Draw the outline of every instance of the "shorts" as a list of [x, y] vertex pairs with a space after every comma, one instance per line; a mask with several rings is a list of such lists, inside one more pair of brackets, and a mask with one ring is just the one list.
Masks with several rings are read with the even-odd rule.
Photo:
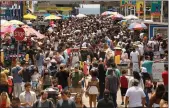
[[120, 88], [121, 92], [121, 96], [125, 96], [128, 88]]
[[32, 86], [33, 88], [37, 88], [38, 82], [39, 81], [32, 81]]

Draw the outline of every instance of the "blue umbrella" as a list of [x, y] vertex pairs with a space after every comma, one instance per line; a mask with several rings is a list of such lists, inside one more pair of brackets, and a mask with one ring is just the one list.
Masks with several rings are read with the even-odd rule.
[[46, 17], [52, 15], [48, 13], [42, 15]]
[[118, 11], [114, 8], [111, 8], [106, 11], [116, 12]]

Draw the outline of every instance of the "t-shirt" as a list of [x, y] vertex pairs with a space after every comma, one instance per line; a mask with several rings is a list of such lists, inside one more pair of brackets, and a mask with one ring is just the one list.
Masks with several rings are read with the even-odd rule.
[[134, 86], [130, 88], [129, 88], [126, 93], [126, 96], [129, 97], [129, 106], [127, 107], [141, 107], [142, 105], [142, 98], [145, 97], [145, 94], [142, 88]]
[[18, 74], [18, 72], [22, 69], [19, 67], [16, 67], [12, 68], [13, 82], [14, 83], [21, 83], [22, 82], [22, 78], [21, 75]]
[[74, 88], [78, 88], [76, 87], [81, 88], [81, 84], [78, 84], [78, 83], [83, 77], [83, 76], [82, 72], [74, 72], [71, 74], [72, 82], [72, 87]]
[[163, 78], [164, 85], [168, 85], [168, 71], [164, 71], [162, 74], [162, 78]]
[[114, 108], [114, 104], [112, 100], [105, 101], [107, 100], [104, 99], [100, 99], [102, 100], [99, 100], [97, 107], [98, 108]]
[[121, 87], [124, 88], [128, 88], [128, 78], [127, 80], [126, 76], [121, 76], [120, 79]]
[[41, 102], [39, 99], [33, 106], [33, 108], [54, 108], [52, 101], [48, 100], [44, 101], [46, 102]]
[[63, 88], [63, 89], [68, 86], [68, 81], [67, 80], [69, 76], [69, 73], [65, 71], [63, 72], [58, 72], [56, 75], [56, 76], [58, 79], [59, 86], [60, 84]]
[[137, 64], [138, 60], [139, 52], [137, 51], [133, 52], [133, 50], [130, 54], [130, 57], [132, 57], [131, 61], [134, 63], [136, 62]]
[[151, 61], [147, 60], [143, 62], [142, 67], [145, 67], [146, 68], [148, 73], [151, 74], [152, 74], [152, 69], [153, 61]]
[[56, 108], [76, 108], [75, 102], [73, 100], [69, 99], [67, 100], [59, 100], [57, 103]]

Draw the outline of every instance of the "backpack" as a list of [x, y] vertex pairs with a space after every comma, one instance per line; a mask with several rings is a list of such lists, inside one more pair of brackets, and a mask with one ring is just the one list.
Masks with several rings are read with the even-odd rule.
[[40, 53], [37, 53], [36, 56], [36, 60], [39, 60], [40, 57]]

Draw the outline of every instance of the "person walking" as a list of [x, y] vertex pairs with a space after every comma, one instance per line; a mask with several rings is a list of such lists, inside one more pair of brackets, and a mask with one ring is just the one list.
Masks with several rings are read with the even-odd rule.
[[10, 103], [11, 105], [10, 99], [7, 92], [2, 92], [0, 96], [0, 108], [6, 108], [10, 107]]
[[156, 90], [152, 95], [150, 98], [150, 102], [148, 108], [153, 108], [160, 107], [160, 102], [162, 98], [165, 93], [165, 86], [163, 84], [159, 84], [156, 89]]
[[110, 92], [107, 90], [104, 91], [103, 99], [101, 99], [98, 101], [97, 108], [115, 108], [114, 104], [110, 97]]
[[122, 76], [120, 78], [120, 86], [121, 84], [120, 88], [121, 92], [122, 101], [121, 105], [124, 105], [124, 97], [127, 91], [128, 87], [128, 78], [126, 76], [126, 72], [127, 74], [126, 70], [123, 70], [122, 72]]
[[19, 97], [21, 104], [21, 106], [26, 107], [32, 107], [35, 102], [36, 102], [37, 98], [36, 97], [36, 93], [32, 91], [31, 90], [31, 85], [28, 81], [26, 84], [25, 82], [24, 88], [25, 86], [25, 91], [21, 93]]
[[89, 102], [90, 108], [92, 108], [92, 103], [94, 103], [94, 107], [96, 107], [96, 104], [97, 96], [99, 93], [99, 81], [97, 77], [97, 69], [92, 69], [90, 73], [91, 73], [91, 79], [89, 79], [88, 84], [86, 89], [86, 93], [88, 93], [89, 98]]
[[98, 72], [99, 86], [99, 90], [100, 88], [99, 92], [100, 90], [99, 99], [102, 99], [103, 98], [103, 94], [105, 89], [105, 79], [106, 75], [105, 74], [106, 72], [104, 66], [103, 59], [101, 58], [99, 59]]
[[48, 97], [48, 93], [45, 91], [41, 91], [41, 95], [40, 99], [36, 101], [33, 105], [33, 108], [54, 108], [54, 106], [52, 102], [53, 101], [51, 101], [47, 99]]
[[13, 90], [14, 97], [19, 97], [20, 93], [21, 95], [22, 89], [22, 85], [21, 87], [22, 83], [22, 78], [20, 74], [19, 73], [19, 72], [21, 69], [20, 63], [18, 62], [15, 67], [13, 67], [11, 71], [12, 73], [13, 80], [14, 86], [14, 92]]
[[83, 75], [83, 73], [79, 70], [79, 66], [77, 64], [74, 69], [74, 72], [71, 73], [70, 76], [72, 86], [71, 91], [73, 93], [82, 93], [82, 81], [84, 80]]
[[142, 88], [137, 85], [139, 85], [139, 81], [136, 79], [134, 79], [133, 82], [133, 86], [129, 88], [128, 89], [125, 96], [126, 96], [125, 103], [125, 107], [127, 108], [127, 104], [129, 108], [143, 108], [145, 104], [145, 94]]
[[120, 86], [120, 82], [116, 74], [115, 75], [115, 70], [111, 69], [109, 69], [108, 72], [109, 73], [107, 77], [105, 79], [105, 89], [109, 90], [110, 92], [111, 97], [113, 100], [115, 108], [117, 108], [117, 101], [116, 103], [117, 97], [117, 91], [118, 91]]
[[168, 65], [165, 65], [165, 70], [166, 71], [162, 72], [162, 77], [164, 85], [166, 89], [167, 92], [168, 90]]
[[82, 95], [79, 93], [78, 92], [75, 96], [75, 100], [74, 98], [76, 106], [78, 108], [87, 108], [83, 103], [82, 99]]
[[61, 97], [62, 99], [57, 102], [56, 107], [57, 108], [76, 108], [75, 102], [71, 99], [68, 97], [69, 93], [68, 90], [63, 90], [61, 93]]

